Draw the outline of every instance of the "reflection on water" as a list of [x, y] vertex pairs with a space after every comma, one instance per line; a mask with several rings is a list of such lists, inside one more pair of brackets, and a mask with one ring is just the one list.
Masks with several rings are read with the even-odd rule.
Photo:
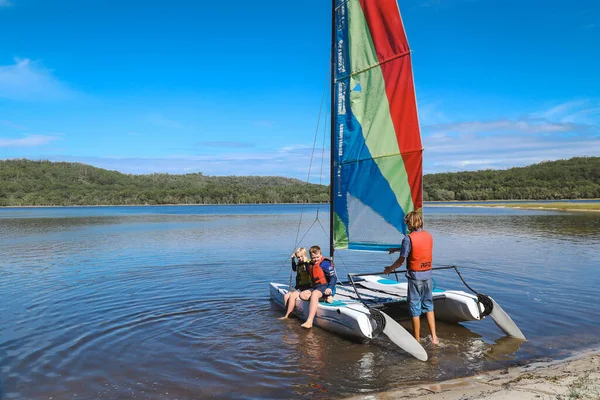
[[[451, 378], [543, 357], [557, 357], [597, 343], [600, 324], [600, 314], [595, 305], [600, 272], [600, 214], [516, 210], [425, 207], [427, 228], [435, 235], [435, 263], [460, 265], [464, 277], [474, 289], [493, 296], [518, 324], [530, 341], [522, 342], [504, 337], [491, 320], [461, 325], [437, 323], [441, 344], [437, 347], [423, 340], [431, 359], [425, 364], [411, 358], [382, 337], [367, 343], [355, 343], [320, 330], [302, 330], [298, 320], [277, 321], [282, 311], [268, 301], [268, 281], [289, 282], [289, 262], [302, 206], [229, 206], [221, 207], [119, 207], [24, 209], [0, 209], [0, 398], [12, 399], [85, 398], [285, 398], [296, 397], [327, 398], [391, 388], [417, 381]], [[336, 254], [338, 273], [379, 271], [394, 260], [386, 254], [340, 252]], [[436, 286], [461, 289], [465, 288], [452, 271], [435, 272]], [[327, 234], [315, 227], [300, 245], [327, 247]], [[309, 228], [317, 206], [304, 207], [303, 229]], [[427, 324], [422, 324], [423, 336], [427, 336]], [[324, 206], [320, 218], [328, 220]]]
[[524, 342], [523, 340], [511, 337], [503, 337], [496, 340], [495, 344], [491, 346], [489, 350], [486, 351], [485, 356], [492, 360], [500, 361], [511, 360], [515, 359], [515, 355], [521, 346]]

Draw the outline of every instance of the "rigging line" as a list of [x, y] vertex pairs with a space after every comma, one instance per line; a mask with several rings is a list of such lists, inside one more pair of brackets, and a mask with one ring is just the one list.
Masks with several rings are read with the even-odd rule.
[[[321, 166], [319, 178], [319, 185], [322, 185], [323, 173], [324, 164], [325, 150], [325, 145], [327, 128], [327, 124], [325, 122], [323, 125], [323, 142], [321, 148]], [[327, 104], [326, 103], [325, 110], [325, 121], [327, 121], [328, 114], [329, 108]], [[317, 207], [317, 219], [319, 215], [319, 210]]]
[[[390, 254], [388, 251], [388, 253], [390, 260], [391, 263], [390, 266], [397, 260], [394, 260], [394, 255], [393, 257], [391, 252]], [[399, 278], [397, 273], [394, 274], [394, 275], [397, 282], [399, 282]], [[400, 257], [399, 255], [398, 258]]]
[[[310, 178], [316, 145], [319, 129], [324, 101], [327, 90], [328, 76], [327, 77], [324, 86], [319, 110], [317, 124], [315, 132], [312, 151], [310, 160], [308, 173], [306, 183], [307, 187], [309, 184]], [[305, 207], [304, 206], [301, 208], [301, 212], [299, 221], [295, 240], [294, 249], [295, 250], [299, 242], [298, 239], [300, 232], [303, 215]], [[318, 210], [317, 215], [318, 217]]]
[[[315, 219], [304, 235], [300, 240], [301, 241], [304, 239], [312, 227], [312, 226], [319, 220]], [[279, 274], [281, 270], [289, 260], [289, 258], [286, 258], [286, 259], [282, 264], [279, 269], [276, 273], [275, 275], [277, 275]], [[294, 250], [295, 252], [295, 247]]]
[[[327, 124], [324, 124], [323, 133], [323, 141], [321, 149], [322, 150], [321, 159], [321, 166], [319, 184], [321, 185], [322, 183], [323, 175], [324, 159], [326, 138], [327, 128]], [[323, 120], [327, 121], [327, 119], [329, 111], [329, 107], [330, 106], [326, 105], [325, 110], [325, 119]]]
[[355, 285], [368, 290], [378, 293], [394, 296], [399, 298], [398, 303], [407, 301], [405, 300], [408, 296], [403, 296], [396, 292], [391, 291], [387, 291], [380, 289], [369, 288], [369, 287], [362, 285], [360, 281], [359, 282], [355, 282]]
[[487, 269], [475, 267], [467, 266], [461, 266], [454, 264], [436, 264], [437, 266], [442, 267], [454, 268], [455, 267], [463, 269], [470, 269], [479, 271], [484, 272], [494, 272], [502, 274], [504, 274], [503, 272], [495, 271], [491, 271]]
[[[340, 251], [336, 252], [336, 258], [339, 258], [341, 262], [347, 275], [348, 271], [348, 270], [344, 261], [342, 257], [340, 257]], [[329, 232], [325, 229], [321, 223], [321, 221], [317, 219], [327, 238], [329, 241]], [[334, 268], [337, 268], [335, 265], [334, 266]]]
[[[462, 269], [472, 270], [481, 272], [494, 276], [500, 276], [504, 277], [508, 274], [505, 272], [475, 267], [465, 266], [458, 266], [458, 265], [455, 267]], [[446, 267], [450, 267], [455, 265], [441, 265], [439, 266]], [[515, 276], [514, 274], [511, 276]]]

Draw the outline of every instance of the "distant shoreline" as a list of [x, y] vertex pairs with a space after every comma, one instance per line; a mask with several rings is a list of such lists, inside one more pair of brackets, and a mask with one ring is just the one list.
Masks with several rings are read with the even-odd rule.
[[[514, 200], [457, 201], [428, 201], [424, 202], [424, 206], [447, 207], [488, 208], [512, 208], [530, 210], [541, 210], [575, 212], [600, 212], [600, 203], [593, 203], [599, 200], [595, 199], [576, 199], [562, 200], [559, 202], [553, 202], [546, 200], [534, 200], [530, 201]], [[0, 208], [10, 209], [11, 208], [88, 208], [111, 207], [161, 207], [184, 206], [196, 207], [201, 206], [262, 206], [293, 205], [315, 206], [316, 205], [327, 205], [330, 203], [253, 203], [231, 204], [189, 204], [121, 204], [113, 205], [109, 204], [89, 205], [42, 205], [0, 206]]]
[[449, 200], [433, 201], [435, 200], [424, 201], [424, 203], [517, 203], [540, 202], [579, 202], [596, 201], [600, 201], [600, 198], [579, 198], [575, 199], [559, 199], [553, 200], [543, 199], [533, 200], [529, 199], [515, 200], [502, 199], [490, 200]]
[[75, 208], [98, 207], [152, 207], [185, 206], [238, 206], [261, 205], [326, 205], [330, 203], [251, 203], [229, 204], [195, 204], [183, 203], [181, 204], [110, 204], [88, 205], [33, 205], [11, 206], [0, 206], [0, 208]]
[[477, 204], [438, 204], [434, 207], [460, 207], [483, 208], [509, 208], [529, 210], [543, 210], [554, 211], [577, 212], [600, 212], [600, 203], [590, 203], [580, 202], [565, 201], [558, 203], [529, 203], [525, 202], [505, 203], [496, 203], [483, 205]]

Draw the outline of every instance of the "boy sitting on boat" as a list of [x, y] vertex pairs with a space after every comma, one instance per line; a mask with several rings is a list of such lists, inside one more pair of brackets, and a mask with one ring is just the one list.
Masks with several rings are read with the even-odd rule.
[[408, 299], [415, 339], [420, 341], [420, 315], [425, 311], [432, 337], [433, 344], [438, 344], [433, 307], [432, 259], [433, 241], [431, 234], [423, 230], [423, 221], [420, 214], [414, 211], [405, 215], [405, 222], [410, 233], [404, 237], [401, 247], [389, 249], [390, 254], [400, 250], [400, 257], [392, 265], [385, 268], [383, 273], [388, 274], [403, 264], [406, 258], [407, 259]]
[[300, 293], [300, 298], [305, 301], [310, 301], [309, 308], [309, 313], [306, 322], [300, 325], [305, 328], [312, 328], [313, 322], [318, 307], [318, 303], [325, 295], [325, 301], [332, 303], [335, 293], [337, 278], [333, 264], [330, 259], [323, 256], [320, 247], [315, 245], [310, 248], [309, 252], [311, 257], [311, 261], [309, 265], [309, 273], [313, 287]]
[[337, 277], [333, 264], [329, 258], [323, 257], [319, 246], [312, 246], [309, 251], [311, 259], [307, 269], [311, 282], [311, 287], [301, 292], [293, 292], [288, 296], [286, 293], [287, 301], [287, 308], [285, 316], [280, 319], [288, 318], [294, 308], [297, 297], [305, 301], [309, 301], [309, 313], [306, 322], [300, 325], [305, 328], [312, 328], [313, 322], [318, 306], [319, 301], [323, 299], [330, 304], [333, 300], [337, 281]]

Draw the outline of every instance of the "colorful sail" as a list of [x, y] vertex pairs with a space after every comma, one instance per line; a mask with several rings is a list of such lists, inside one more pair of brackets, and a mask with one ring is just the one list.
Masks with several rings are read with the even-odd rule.
[[411, 62], [411, 54], [396, 0], [335, 0], [333, 112], [332, 134], [335, 138], [332, 152], [334, 245], [335, 249], [382, 250], [399, 245], [406, 230], [404, 219], [405, 213], [422, 208], [422, 150]]

